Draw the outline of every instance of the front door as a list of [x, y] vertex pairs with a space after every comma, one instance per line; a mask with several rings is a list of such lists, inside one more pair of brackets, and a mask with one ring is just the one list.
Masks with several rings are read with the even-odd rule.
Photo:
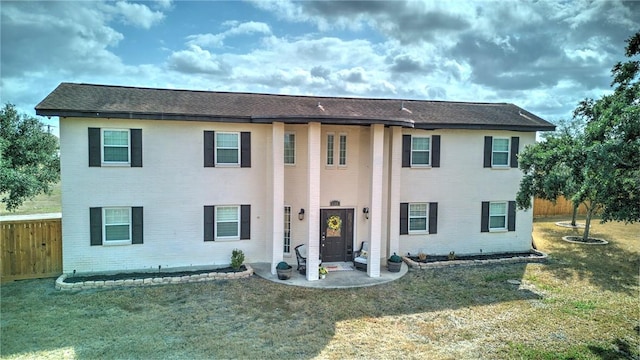
[[320, 238], [321, 261], [326, 262], [339, 262], [352, 260], [353, 246], [353, 225], [354, 209], [321, 209]]

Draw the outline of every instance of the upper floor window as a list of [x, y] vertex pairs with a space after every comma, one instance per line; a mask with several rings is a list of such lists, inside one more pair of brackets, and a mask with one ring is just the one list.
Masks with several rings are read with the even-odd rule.
[[492, 146], [492, 166], [509, 166], [509, 156], [510, 152], [509, 147], [509, 139], [505, 138], [494, 138]]
[[103, 162], [108, 163], [129, 163], [129, 143], [130, 141], [129, 130], [112, 130], [102, 129], [103, 141]]
[[236, 165], [240, 164], [239, 133], [220, 132], [216, 132], [216, 153], [215, 153], [217, 165]]
[[412, 137], [411, 154], [411, 166], [426, 166], [430, 165], [430, 137], [417, 137]]
[[347, 150], [347, 135], [345, 134], [340, 134], [339, 139], [339, 166], [346, 166]]
[[285, 133], [284, 138], [284, 164], [291, 165], [295, 165], [295, 133]]
[[334, 164], [334, 134], [330, 133], [328, 134], [327, 135], [327, 160], [326, 164], [329, 166], [333, 166]]

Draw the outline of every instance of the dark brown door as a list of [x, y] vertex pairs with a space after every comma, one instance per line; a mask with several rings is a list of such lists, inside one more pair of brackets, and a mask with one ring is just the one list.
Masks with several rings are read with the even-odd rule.
[[320, 237], [321, 255], [322, 262], [327, 262], [350, 261], [352, 256], [353, 232], [353, 221], [354, 209], [321, 209]]

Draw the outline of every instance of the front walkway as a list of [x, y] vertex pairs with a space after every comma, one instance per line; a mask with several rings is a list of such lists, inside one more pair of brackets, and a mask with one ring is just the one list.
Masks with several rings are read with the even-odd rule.
[[267, 280], [282, 284], [289, 285], [313, 288], [322, 288], [326, 289], [347, 288], [364, 287], [378, 285], [397, 280], [406, 274], [408, 270], [408, 266], [403, 262], [400, 272], [395, 273], [389, 272], [385, 266], [380, 266], [380, 277], [373, 278], [368, 276], [366, 272], [357, 270], [347, 271], [333, 271], [328, 273], [325, 279], [310, 281], [306, 280], [306, 277], [295, 270], [296, 266], [294, 264], [294, 270], [291, 278], [287, 280], [279, 280], [277, 275], [271, 274], [271, 265], [268, 263], [252, 263], [251, 266], [254, 270], [255, 274]]

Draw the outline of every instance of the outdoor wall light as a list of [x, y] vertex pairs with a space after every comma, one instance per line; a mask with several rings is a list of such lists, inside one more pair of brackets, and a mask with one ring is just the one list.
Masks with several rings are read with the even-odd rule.
[[369, 219], [369, 209], [370, 208], [367, 207], [363, 208], [363, 212], [365, 216], [366, 219]]
[[304, 220], [305, 209], [301, 208], [298, 214], [299, 221], [300, 220]]

